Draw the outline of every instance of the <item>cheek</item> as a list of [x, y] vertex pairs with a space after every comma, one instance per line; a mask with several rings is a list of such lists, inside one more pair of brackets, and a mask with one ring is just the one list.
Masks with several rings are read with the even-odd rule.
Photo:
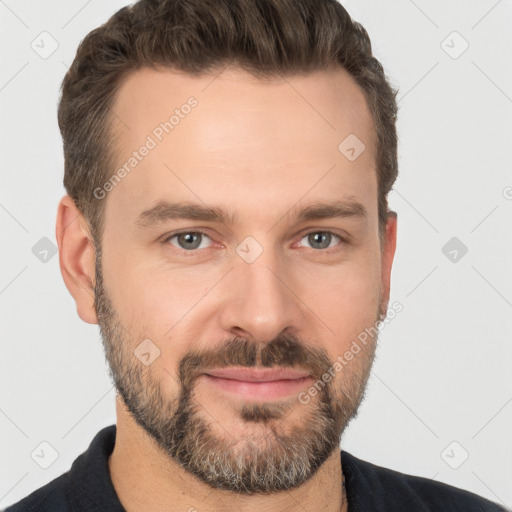
[[308, 284], [302, 286], [302, 299], [315, 316], [322, 320], [322, 324], [326, 326], [324, 336], [326, 348], [334, 358], [346, 351], [353, 340], [368, 327], [376, 325], [380, 298], [380, 267], [375, 263], [362, 266], [348, 265], [335, 270], [331, 268], [328, 273], [324, 271], [320, 274], [309, 273]]
[[201, 300], [206, 295], [216, 280], [210, 276], [185, 274], [181, 271], [176, 269], [165, 271], [148, 268], [141, 262], [132, 261], [130, 265], [118, 266], [112, 274], [110, 281], [112, 299], [120, 319], [123, 324], [130, 333], [139, 337], [149, 338], [159, 345], [162, 351], [167, 347], [172, 347], [174, 355], [180, 353], [187, 348], [182, 346], [187, 341], [182, 332], [197, 316], [204, 304]]

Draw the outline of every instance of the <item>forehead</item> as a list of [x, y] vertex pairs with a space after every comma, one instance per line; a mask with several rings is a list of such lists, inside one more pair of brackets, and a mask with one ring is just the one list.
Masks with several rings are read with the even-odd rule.
[[316, 201], [325, 197], [333, 200], [345, 197], [371, 197], [376, 207], [375, 134], [374, 123], [362, 90], [348, 73], [341, 68], [268, 80], [261, 80], [236, 68], [228, 68], [207, 74], [193, 75], [178, 71], [143, 68], [128, 76], [119, 90], [112, 110], [116, 160], [112, 175], [124, 168], [123, 176], [108, 194], [108, 210], [123, 208], [125, 215], [133, 215], [163, 199], [190, 200], [207, 204], [232, 203], [233, 210], [252, 209], [252, 214], [261, 216], [262, 201], [268, 204], [296, 203], [302, 195]]

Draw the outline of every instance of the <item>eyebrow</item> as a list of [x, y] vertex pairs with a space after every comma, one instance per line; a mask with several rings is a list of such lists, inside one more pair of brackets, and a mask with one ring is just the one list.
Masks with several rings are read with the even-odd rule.
[[[152, 207], [140, 213], [136, 220], [136, 224], [142, 227], [148, 227], [154, 224], [159, 224], [171, 220], [177, 220], [181, 219], [222, 223], [228, 225], [233, 225], [237, 223], [239, 218], [238, 212], [228, 212], [217, 206], [206, 206], [188, 202], [173, 203], [162, 200]], [[345, 201], [316, 202], [300, 208], [295, 207], [289, 210], [283, 217], [293, 218], [298, 222], [327, 219], [342, 218], [357, 218], [366, 219], [368, 215], [367, 209], [359, 202], [353, 199]]]

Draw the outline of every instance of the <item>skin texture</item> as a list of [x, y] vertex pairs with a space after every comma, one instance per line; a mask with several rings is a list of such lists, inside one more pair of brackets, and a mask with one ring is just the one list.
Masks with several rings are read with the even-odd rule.
[[[127, 76], [113, 108], [117, 166], [122, 166], [162, 122], [193, 95], [198, 104], [106, 195], [105, 230], [97, 258], [89, 226], [68, 196], [63, 197], [58, 208], [57, 231], [61, 272], [83, 321], [100, 325], [106, 354], [117, 389], [117, 440], [109, 465], [115, 490], [127, 511], [239, 511], [346, 510], [338, 445], [342, 432], [361, 404], [377, 341], [374, 336], [307, 404], [299, 402], [296, 392], [280, 399], [253, 399], [216, 389], [202, 374], [205, 369], [226, 366], [299, 368], [308, 371], [315, 382], [347, 351], [360, 332], [375, 325], [388, 306], [391, 268], [396, 246], [396, 215], [389, 215], [383, 245], [379, 244], [374, 124], [361, 89], [342, 68], [263, 82], [234, 67], [199, 76], [144, 68]], [[235, 223], [180, 219], [137, 225], [137, 215], [163, 200], [219, 207], [238, 215]], [[367, 216], [295, 221], [295, 210], [311, 203], [331, 201], [356, 201], [365, 207]], [[349, 161], [337, 148], [349, 134], [355, 134], [367, 147], [355, 161]], [[133, 353], [148, 338], [160, 355], [147, 367]], [[168, 238], [178, 230], [207, 233], [193, 248], [193, 238]], [[236, 249], [240, 247], [262, 253], [250, 264]], [[326, 240], [314, 234], [328, 231], [338, 235]]]

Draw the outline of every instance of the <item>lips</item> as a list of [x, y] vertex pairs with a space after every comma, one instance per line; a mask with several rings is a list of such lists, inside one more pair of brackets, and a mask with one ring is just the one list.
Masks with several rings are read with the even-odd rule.
[[253, 400], [267, 402], [267, 401], [289, 399], [295, 396], [314, 380], [307, 371], [281, 368], [252, 368], [232, 367], [226, 368], [206, 370], [201, 377], [207, 385], [207, 389], [212, 389], [240, 400]]
[[310, 377], [310, 374], [306, 371], [290, 369], [278, 369], [274, 368], [264, 369], [232, 368], [224, 368], [222, 369], [214, 369], [205, 371], [204, 373], [212, 377], [247, 382], [270, 382], [286, 380], [296, 380]]

